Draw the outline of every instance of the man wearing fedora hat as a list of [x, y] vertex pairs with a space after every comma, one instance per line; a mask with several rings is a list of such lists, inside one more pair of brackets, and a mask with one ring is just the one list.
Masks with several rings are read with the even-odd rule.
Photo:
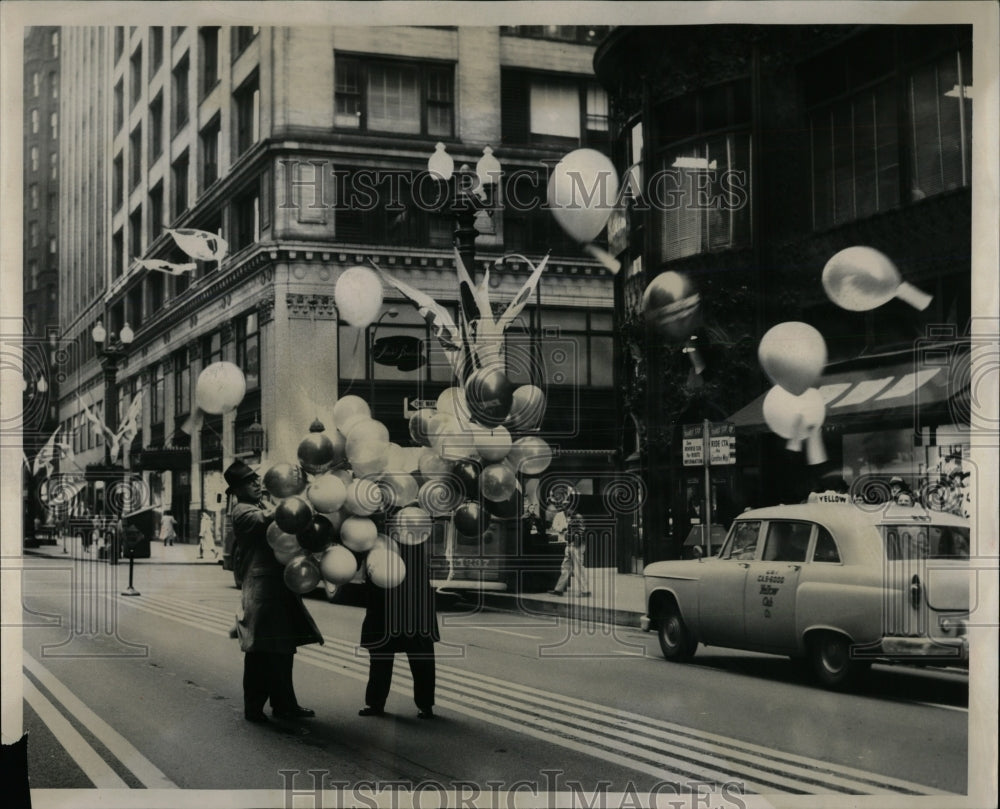
[[311, 717], [315, 712], [298, 704], [292, 683], [292, 667], [296, 648], [301, 645], [324, 642], [320, 632], [298, 594], [292, 592], [284, 583], [283, 566], [277, 561], [267, 540], [267, 528], [273, 520], [273, 509], [265, 507], [261, 501], [262, 490], [260, 478], [254, 470], [242, 461], [236, 460], [224, 472], [228, 493], [237, 499], [230, 512], [235, 539], [242, 553], [242, 616], [238, 619], [236, 628], [242, 650], [245, 654], [243, 683], [245, 719], [257, 723], [268, 720], [263, 710], [269, 699], [274, 717], [288, 719]]

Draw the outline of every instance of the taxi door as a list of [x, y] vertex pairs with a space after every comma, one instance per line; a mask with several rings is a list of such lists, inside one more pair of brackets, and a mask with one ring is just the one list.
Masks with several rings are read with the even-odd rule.
[[805, 522], [780, 520], [772, 520], [767, 523], [763, 550], [759, 561], [752, 562], [748, 568], [743, 607], [747, 645], [756, 649], [774, 651], [794, 651], [796, 647], [796, 592], [802, 568], [806, 561], [813, 536], [813, 524]]
[[734, 524], [729, 537], [718, 558], [706, 560], [700, 564], [704, 567], [699, 580], [699, 600], [698, 639], [705, 644], [739, 648], [745, 644], [744, 604], [748, 570], [756, 557], [761, 525], [759, 520], [738, 520]]

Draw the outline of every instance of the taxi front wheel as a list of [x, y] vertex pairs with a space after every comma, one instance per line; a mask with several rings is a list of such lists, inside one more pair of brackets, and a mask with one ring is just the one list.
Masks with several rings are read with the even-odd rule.
[[677, 662], [687, 661], [693, 657], [697, 647], [697, 642], [692, 636], [676, 607], [672, 607], [658, 620], [658, 636], [662, 654], [668, 661]]
[[815, 674], [823, 686], [832, 690], [842, 690], [852, 687], [870, 667], [870, 663], [856, 660], [851, 657], [851, 641], [844, 636], [831, 632], [824, 632], [812, 639], [810, 646], [810, 655]]

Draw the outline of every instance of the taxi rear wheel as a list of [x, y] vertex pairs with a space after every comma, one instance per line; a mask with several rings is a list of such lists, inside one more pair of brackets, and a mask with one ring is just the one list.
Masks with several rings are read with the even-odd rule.
[[658, 636], [662, 654], [668, 661], [677, 662], [682, 662], [692, 658], [697, 648], [697, 642], [692, 636], [676, 607], [672, 607], [658, 620]]
[[824, 632], [815, 637], [811, 642], [810, 655], [815, 674], [823, 686], [833, 690], [842, 690], [853, 686], [868, 669], [871, 664], [853, 659], [850, 654], [851, 644], [850, 640], [844, 636], [831, 632]]

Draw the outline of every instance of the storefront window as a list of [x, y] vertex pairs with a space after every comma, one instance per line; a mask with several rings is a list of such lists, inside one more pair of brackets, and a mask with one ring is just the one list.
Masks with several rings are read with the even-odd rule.
[[236, 364], [242, 369], [246, 382], [247, 389], [252, 390], [260, 386], [260, 338], [257, 312], [249, 312], [237, 321]]

